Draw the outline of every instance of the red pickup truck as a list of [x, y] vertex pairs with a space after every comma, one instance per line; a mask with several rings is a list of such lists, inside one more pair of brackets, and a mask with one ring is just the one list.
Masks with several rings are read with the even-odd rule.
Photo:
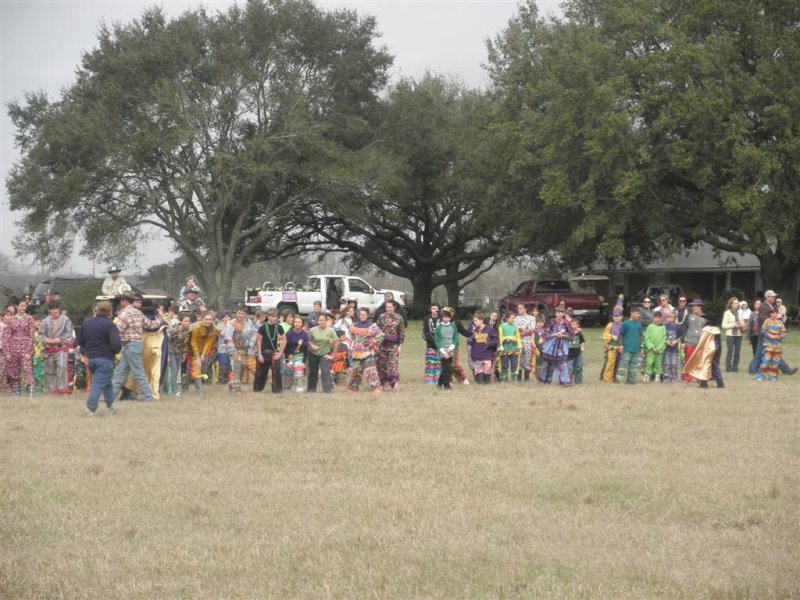
[[538, 307], [539, 311], [546, 319], [553, 314], [554, 309], [561, 300], [565, 301], [567, 307], [572, 308], [575, 316], [579, 316], [587, 324], [597, 322], [603, 317], [603, 298], [596, 293], [579, 293], [574, 291], [567, 280], [530, 280], [522, 282], [511, 294], [501, 299], [499, 308], [502, 313], [517, 312], [517, 304], [525, 304], [529, 311], [534, 307]]

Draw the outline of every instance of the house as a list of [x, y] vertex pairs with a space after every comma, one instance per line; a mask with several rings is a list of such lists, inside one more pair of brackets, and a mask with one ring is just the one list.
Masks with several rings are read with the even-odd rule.
[[[680, 285], [689, 298], [697, 296], [708, 299], [717, 298], [724, 290], [737, 289], [744, 290], [746, 299], [750, 300], [761, 295], [765, 291], [762, 283], [760, 262], [755, 255], [718, 251], [706, 244], [701, 243], [690, 249], [660, 258], [640, 267], [623, 263], [612, 268], [604, 267], [599, 263], [595, 263], [589, 271], [596, 274], [609, 276], [609, 280], [607, 294], [612, 295], [624, 294], [630, 297], [648, 286], [668, 283]], [[795, 297], [788, 301], [793, 304], [798, 302], [797, 295], [798, 281], [794, 282]], [[597, 290], [601, 294], [607, 290]]]

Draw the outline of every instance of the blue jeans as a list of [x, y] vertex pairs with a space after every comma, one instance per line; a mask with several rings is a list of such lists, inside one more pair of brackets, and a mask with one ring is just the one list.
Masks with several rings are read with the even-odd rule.
[[172, 395], [176, 395], [181, 391], [178, 387], [178, 378], [182, 365], [183, 353], [177, 354], [178, 353], [168, 352], [168, 360], [169, 376], [165, 381], [164, 387], [167, 394]]
[[113, 392], [112, 379], [114, 369], [114, 365], [113, 360], [102, 357], [90, 358], [88, 364], [89, 370], [92, 375], [91, 386], [87, 401], [87, 409], [92, 412], [96, 412], [101, 392], [107, 405], [110, 409], [115, 399]]
[[114, 373], [113, 380], [113, 398], [118, 398], [122, 387], [126, 380], [131, 371], [133, 376], [141, 391], [142, 397], [145, 402], [153, 402], [152, 390], [145, 374], [142, 362], [142, 346], [141, 342], [130, 342], [123, 345], [121, 359]]

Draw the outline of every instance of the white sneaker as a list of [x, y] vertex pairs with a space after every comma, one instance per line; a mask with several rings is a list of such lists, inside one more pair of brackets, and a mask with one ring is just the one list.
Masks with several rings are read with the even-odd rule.
[[470, 385], [470, 383], [468, 379], [466, 379], [463, 381], [463, 385]]

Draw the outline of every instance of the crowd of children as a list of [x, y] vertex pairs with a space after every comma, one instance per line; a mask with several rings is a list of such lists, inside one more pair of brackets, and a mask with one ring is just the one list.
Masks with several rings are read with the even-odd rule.
[[[399, 391], [399, 359], [405, 337], [406, 319], [389, 300], [375, 316], [347, 301], [336, 314], [323, 312], [319, 301], [307, 319], [287, 311], [258, 312], [253, 321], [241, 305], [233, 315], [205, 307], [192, 280], [188, 280], [179, 300], [170, 308], [163, 329], [153, 333], [150, 346], [158, 369], [151, 366], [153, 394], [179, 395], [190, 387], [201, 393], [206, 385], [223, 384], [236, 396], [252, 381], [254, 391], [262, 391], [271, 375], [271, 391], [316, 392], [319, 381], [325, 394], [339, 387], [358, 392], [363, 381], [372, 392]], [[712, 380], [724, 388], [721, 361], [723, 334], [727, 343], [725, 371], [736, 372], [740, 359], [741, 341], [755, 330], [754, 363], [750, 370], [760, 380], [774, 380], [780, 372], [793, 373], [781, 356], [786, 321], [770, 290], [764, 302], [745, 313], [746, 304], [731, 298], [721, 319], [698, 298], [689, 303], [681, 296], [675, 309], [664, 296], [644, 327], [640, 309], [634, 306], [625, 320], [620, 301], [603, 331], [601, 381], [617, 383], [699, 381], [704, 388]], [[453, 309], [433, 304], [421, 330], [426, 343], [424, 382], [450, 391], [453, 381], [470, 384], [460, 362], [460, 337], [466, 338], [466, 358], [476, 383], [519, 383], [531, 380], [564, 387], [583, 383], [585, 339], [578, 318], [562, 305], [547, 322], [535, 307], [529, 312], [525, 304], [500, 319], [498, 312], [476, 312], [465, 328]], [[79, 353], [76, 361], [76, 340], [71, 321], [56, 301], [49, 303], [44, 320], [28, 313], [27, 298], [6, 305], [0, 325], [0, 388], [18, 394], [43, 392], [64, 393], [89, 384]], [[127, 393], [135, 393], [135, 384]]]

